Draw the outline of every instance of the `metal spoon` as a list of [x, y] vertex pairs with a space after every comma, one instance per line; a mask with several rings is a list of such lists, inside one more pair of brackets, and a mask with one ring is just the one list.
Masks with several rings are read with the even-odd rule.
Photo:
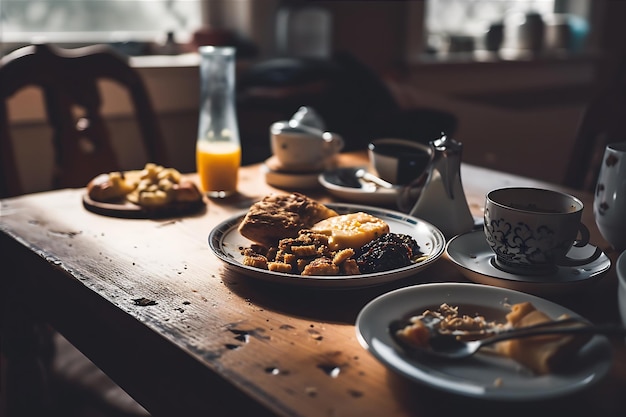
[[555, 334], [599, 334], [626, 335], [626, 328], [620, 325], [614, 324], [597, 325], [583, 324], [576, 326], [560, 327], [565, 324], [582, 323], [580, 319], [570, 318], [547, 322], [531, 326], [501, 331], [482, 339], [466, 341], [460, 339], [457, 335], [442, 333], [427, 325], [431, 332], [428, 347], [418, 347], [408, 343], [395, 333], [405, 326], [407, 322], [395, 321], [391, 323], [389, 329], [392, 337], [406, 352], [421, 355], [428, 355], [451, 359], [462, 359], [473, 355], [483, 347], [505, 340], [535, 336]]
[[355, 173], [356, 178], [362, 179], [383, 188], [392, 189], [394, 188], [394, 185], [382, 179], [375, 175], [368, 172], [364, 169], [358, 169]]

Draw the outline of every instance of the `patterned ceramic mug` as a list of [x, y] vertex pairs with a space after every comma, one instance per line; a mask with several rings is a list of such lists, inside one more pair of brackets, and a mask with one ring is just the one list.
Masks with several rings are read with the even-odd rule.
[[[494, 262], [496, 267], [511, 273], [529, 275], [548, 274], [559, 266], [578, 266], [587, 264], [598, 258], [602, 253], [601, 249], [589, 244], [589, 231], [581, 222], [583, 204], [579, 199], [568, 194], [549, 190], [532, 188], [505, 188], [490, 191], [486, 197], [484, 220], [484, 229], [488, 244], [496, 255]], [[569, 257], [569, 253], [573, 246], [578, 247], [588, 246], [593, 255], [582, 258]]]
[[618, 251], [626, 251], [626, 141], [607, 145], [604, 152], [603, 159], [596, 187], [593, 209], [597, 226], [604, 238]]

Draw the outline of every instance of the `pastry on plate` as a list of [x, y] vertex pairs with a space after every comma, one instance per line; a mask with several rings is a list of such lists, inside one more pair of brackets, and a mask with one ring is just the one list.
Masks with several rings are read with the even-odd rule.
[[101, 174], [92, 179], [87, 186], [88, 195], [92, 200], [102, 202], [115, 202], [125, 199], [127, 195], [135, 189], [138, 181], [131, 179], [131, 176], [124, 172], [119, 171]]
[[271, 194], [252, 205], [239, 226], [239, 231], [241, 235], [257, 243], [268, 247], [276, 244], [280, 239], [297, 237], [300, 230], [307, 229], [322, 220], [338, 215], [338, 213], [319, 202], [299, 193], [289, 194]]

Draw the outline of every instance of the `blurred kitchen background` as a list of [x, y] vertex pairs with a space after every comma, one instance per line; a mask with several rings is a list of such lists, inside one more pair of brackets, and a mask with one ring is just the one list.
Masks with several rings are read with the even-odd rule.
[[[606, 81], [626, 50], [626, 2], [621, 0], [440, 0], [404, 1], [202, 0], [99, 1], [87, 0], [0, 0], [0, 51], [2, 55], [30, 42], [48, 42], [69, 48], [91, 43], [109, 43], [128, 56], [144, 77], [160, 118], [174, 166], [184, 172], [194, 171], [199, 98], [197, 45], [236, 45], [241, 74], [261, 63], [287, 57], [323, 62], [344, 51], [382, 80], [401, 106], [434, 108], [453, 114], [459, 122], [454, 138], [464, 143], [464, 161], [554, 182], [562, 181], [582, 111], [594, 92]], [[28, 160], [46, 152], [49, 135], [40, 94], [34, 88], [11, 99], [9, 109], [19, 159]], [[132, 142], [133, 130], [127, 98], [114, 84], [103, 83], [110, 128], [127, 152], [119, 156], [124, 169], [136, 169], [139, 150]], [[256, 120], [249, 114], [239, 120], [243, 133], [253, 128], [262, 133], [252, 141], [243, 141], [244, 163], [263, 161], [269, 138], [267, 120]], [[30, 192], [46, 189], [49, 185], [29, 176], [33, 166], [24, 166], [22, 175]], [[38, 169], [52, 169], [48, 166], [44, 162]]]

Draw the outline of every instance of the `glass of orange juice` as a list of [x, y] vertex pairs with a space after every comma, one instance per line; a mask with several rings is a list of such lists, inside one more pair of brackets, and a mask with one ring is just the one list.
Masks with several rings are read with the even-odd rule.
[[237, 191], [238, 171], [240, 166], [241, 156], [241, 149], [239, 144], [227, 141], [209, 141], [199, 140], [197, 144], [196, 155], [196, 164], [201, 184], [203, 190], [208, 196], [222, 198], [233, 194]]
[[229, 196], [235, 193], [237, 189], [238, 172], [241, 161], [241, 150], [235, 104], [235, 47], [225, 47], [203, 46], [198, 49], [201, 58], [200, 65], [201, 95], [198, 135], [196, 150], [196, 163], [202, 189], [210, 197], [220, 198]]

